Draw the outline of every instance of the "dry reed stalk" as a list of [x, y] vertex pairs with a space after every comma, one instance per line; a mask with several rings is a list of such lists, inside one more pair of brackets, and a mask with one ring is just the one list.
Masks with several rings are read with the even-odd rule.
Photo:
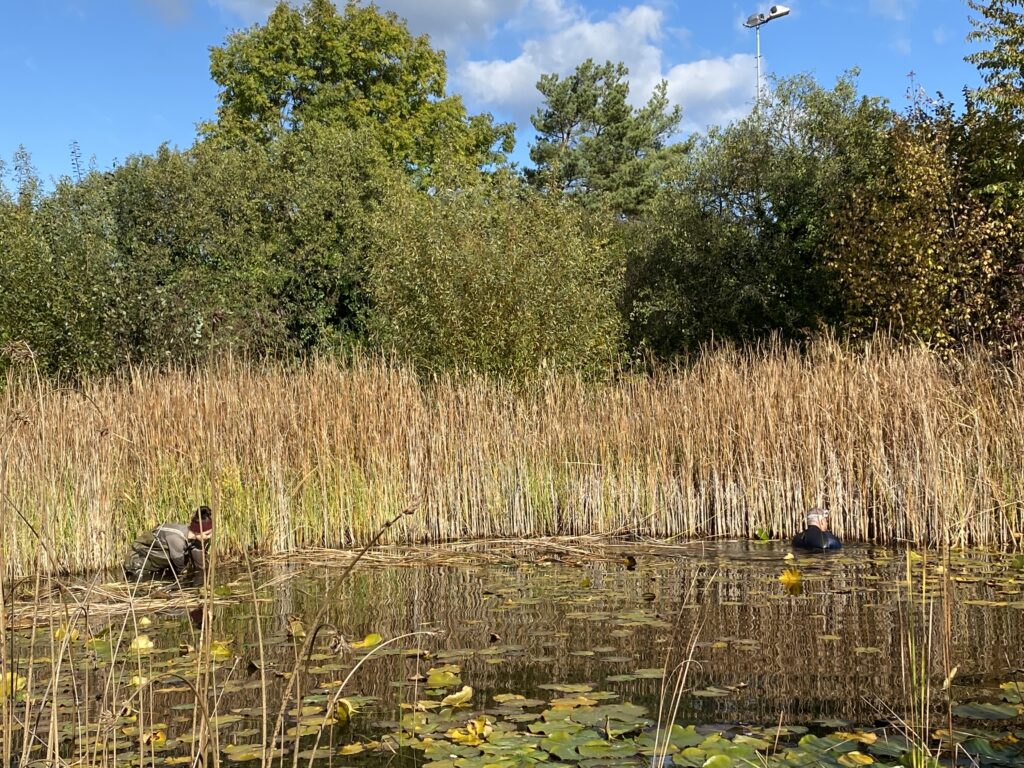
[[[859, 351], [824, 338], [802, 354], [778, 343], [751, 351], [711, 350], [690, 367], [661, 369], [650, 375], [623, 374], [614, 382], [588, 383], [570, 374], [555, 374], [523, 387], [472, 376], [418, 378], [410, 369], [384, 361], [357, 359], [344, 366], [325, 359], [293, 366], [226, 361], [194, 372], [133, 370], [129, 375], [86, 382], [75, 391], [11, 373], [0, 391], [0, 423], [20, 422], [0, 464], [0, 495], [22, 509], [54, 548], [52, 559], [80, 571], [117, 564], [133, 536], [158, 521], [180, 519], [200, 501], [213, 501], [218, 511], [217, 546], [224, 555], [252, 548], [261, 554], [360, 545], [410, 496], [423, 499], [423, 511], [393, 542], [405, 543], [605, 533], [624, 529], [654, 537], [746, 537], [759, 527], [786, 538], [800, 526], [807, 506], [829, 505], [838, 534], [848, 539], [953, 546], [1020, 547], [1024, 518], [1024, 394], [1018, 361], [1001, 367], [975, 351], [950, 362], [927, 350], [878, 340]], [[25, 574], [35, 542], [20, 523], [3, 538], [6, 575]]]

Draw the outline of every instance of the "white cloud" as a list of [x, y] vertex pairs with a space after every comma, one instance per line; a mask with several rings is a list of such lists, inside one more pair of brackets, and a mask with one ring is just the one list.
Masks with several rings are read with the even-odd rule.
[[941, 26], [934, 29], [932, 35], [934, 42], [938, 45], [943, 45], [949, 41], [950, 37], [949, 31], [945, 27]]
[[673, 102], [683, 107], [684, 128], [691, 131], [703, 129], [710, 125], [723, 125], [742, 117], [749, 112], [756, 93], [756, 59], [748, 54], [737, 54], [727, 58], [707, 59], [675, 66], [668, 73], [665, 79], [669, 82], [668, 93]]
[[491, 37], [499, 24], [521, 12], [528, 0], [432, 0], [428, 2], [421, 0], [380, 0], [376, 3], [381, 9], [393, 11], [407, 20], [410, 30], [416, 34], [428, 34], [435, 46], [447, 49], [458, 48], [470, 41], [477, 41]]
[[895, 20], [902, 20], [906, 19], [917, 5], [919, 0], [870, 0], [870, 7], [871, 11], [879, 15]]
[[891, 43], [891, 48], [898, 53], [904, 56], [909, 56], [912, 52], [912, 46], [911, 41], [907, 38], [902, 36], [894, 39]]
[[708, 59], [676, 65], [666, 70], [663, 49], [658, 45], [663, 35], [663, 13], [653, 7], [642, 4], [615, 12], [603, 19], [593, 20], [575, 16], [564, 26], [545, 36], [535, 37], [524, 42], [516, 58], [467, 61], [455, 72], [456, 87], [467, 95], [468, 101], [510, 116], [521, 129], [529, 129], [529, 117], [541, 103], [535, 85], [541, 74], [553, 72], [566, 75], [588, 57], [600, 62], [607, 60], [624, 62], [630, 70], [631, 100], [637, 105], [646, 101], [659, 81], [667, 80], [669, 99], [683, 107], [684, 130], [702, 129], [709, 124], [727, 122], [745, 114], [750, 109], [755, 89], [755, 63], [752, 56], [745, 55]]
[[145, 0], [147, 4], [153, 7], [166, 22], [171, 23], [177, 23], [182, 21], [187, 18], [190, 12], [190, 0]]
[[251, 23], [265, 20], [271, 10], [277, 5], [277, 0], [208, 0], [211, 4], [225, 9], [239, 17], [247, 23]]

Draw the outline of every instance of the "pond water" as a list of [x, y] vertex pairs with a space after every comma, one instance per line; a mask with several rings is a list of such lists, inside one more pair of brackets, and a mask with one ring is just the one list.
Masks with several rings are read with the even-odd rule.
[[[929, 723], [922, 742], [933, 751], [952, 738], [940, 730], [954, 724], [958, 742], [982, 739], [995, 766], [1023, 759], [1024, 711], [1018, 684], [1024, 687], [1024, 575], [1007, 555], [909, 555], [892, 550], [852, 547], [831, 555], [796, 555], [781, 543], [618, 544], [587, 548], [572, 542], [439, 548], [426, 552], [384, 551], [359, 564], [342, 585], [334, 583], [348, 560], [327, 552], [258, 564], [252, 573], [222, 568], [205, 609], [197, 591], [144, 593], [129, 611], [120, 586], [83, 580], [70, 594], [91, 596], [90, 618], [57, 610], [26, 600], [15, 606], [9, 656], [20, 663], [4, 685], [27, 708], [58, 690], [58, 739], [65, 757], [82, 756], [84, 745], [120, 738], [124, 764], [143, 757], [157, 765], [187, 754], [196, 726], [195, 694], [167, 672], [207, 685], [222, 756], [243, 763], [257, 758], [264, 698], [272, 719], [317, 611], [349, 641], [366, 639], [365, 648], [342, 648], [331, 627], [318, 633], [307, 674], [301, 677], [304, 710], [291, 709], [285, 725], [303, 739], [302, 755], [339, 765], [407, 762], [445, 768], [527, 765], [554, 760], [591, 766], [649, 764], [655, 722], [669, 723], [665, 702], [677, 678], [663, 673], [690, 659], [673, 721], [690, 730], [665, 731], [676, 765], [704, 765], [714, 757], [784, 764], [857, 764], [898, 758], [910, 745], [881, 748], [874, 739], [901, 738], [921, 714], [921, 680], [928, 684]], [[359, 709], [339, 724], [333, 716], [340, 696]], [[34, 726], [45, 735], [54, 711], [40, 705]], [[567, 733], [552, 712], [577, 713]], [[205, 646], [212, 675], [196, 678]], [[706, 742], [724, 734], [730, 753]], [[106, 718], [112, 723], [98, 739], [91, 730]], [[368, 653], [341, 692], [337, 686]], [[458, 704], [465, 685], [473, 688], [469, 701]], [[139, 677], [156, 681], [139, 692]], [[154, 647], [138, 649], [140, 634]], [[439, 703], [454, 694], [454, 706]]]

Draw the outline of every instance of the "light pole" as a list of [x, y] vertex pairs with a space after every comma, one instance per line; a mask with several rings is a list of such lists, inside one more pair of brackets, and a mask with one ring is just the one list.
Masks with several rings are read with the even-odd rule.
[[761, 61], [760, 30], [761, 26], [775, 19], [788, 15], [791, 11], [788, 7], [781, 5], [772, 5], [767, 13], [757, 13], [750, 15], [744, 24], [745, 28], [755, 28], [756, 48], [757, 89], [755, 99], [755, 110], [759, 108], [761, 96]]

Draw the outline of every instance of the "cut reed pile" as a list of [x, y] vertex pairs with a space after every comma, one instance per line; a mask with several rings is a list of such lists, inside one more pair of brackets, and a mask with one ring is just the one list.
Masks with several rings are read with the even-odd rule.
[[[325, 360], [294, 367], [228, 362], [196, 372], [139, 372], [64, 388], [12, 373], [0, 393], [0, 493], [4, 571], [23, 574], [38, 556], [76, 570], [116, 564], [134, 534], [160, 520], [185, 519], [191, 507], [208, 502], [218, 512], [217, 547], [224, 554], [250, 547], [265, 553], [363, 543], [410, 498], [421, 499], [421, 510], [398, 526], [391, 540], [406, 543], [459, 539], [593, 534], [622, 530], [655, 537], [749, 536], [758, 528], [789, 537], [810, 505], [830, 506], [836, 531], [848, 539], [942, 545], [1019, 546], [1024, 520], [1024, 387], [1019, 363], [1001, 367], [975, 352], [949, 362], [924, 349], [877, 342], [857, 351], [825, 339], [801, 354], [778, 344], [754, 351], [717, 350], [692, 365], [597, 384], [556, 373], [525, 387], [478, 377], [437, 376], [426, 381], [401, 365], [365, 359], [342, 364]], [[53, 547], [44, 554], [20, 512]]]

